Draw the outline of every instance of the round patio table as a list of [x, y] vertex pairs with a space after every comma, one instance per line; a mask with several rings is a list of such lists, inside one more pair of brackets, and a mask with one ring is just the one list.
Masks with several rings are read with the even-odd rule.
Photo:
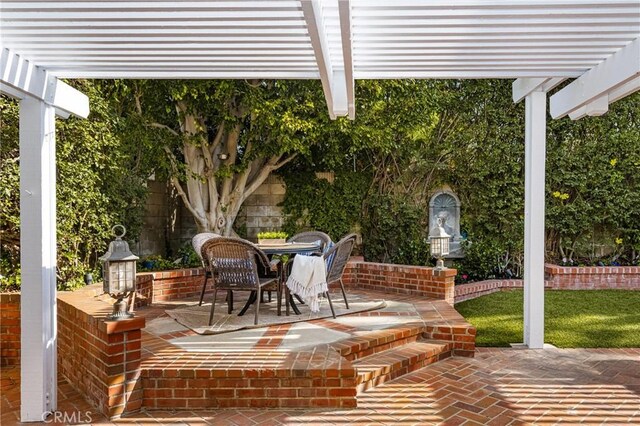
[[290, 255], [301, 254], [320, 253], [320, 242], [314, 243], [305, 243], [292, 242], [288, 243], [262, 244], [257, 244], [257, 247], [267, 254], [270, 255]]
[[[256, 244], [256, 246], [266, 254], [270, 256], [277, 255], [286, 255], [293, 256], [297, 254], [321, 254], [321, 242], [319, 241], [316, 243], [301, 243], [295, 242], [267, 244]], [[245, 305], [237, 316], [242, 316], [255, 301], [257, 297], [257, 292], [251, 292], [251, 294]], [[301, 314], [293, 299], [293, 295], [289, 294], [286, 305], [286, 315], [289, 315], [289, 305], [297, 315]], [[278, 284], [286, 286], [286, 270], [283, 268], [282, 282]], [[277, 314], [280, 315], [280, 310]]]

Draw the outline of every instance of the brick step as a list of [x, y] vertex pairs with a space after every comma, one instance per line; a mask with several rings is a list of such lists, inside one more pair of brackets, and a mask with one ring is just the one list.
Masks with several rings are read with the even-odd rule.
[[395, 327], [371, 332], [360, 336], [348, 338], [332, 344], [331, 345], [341, 356], [350, 361], [353, 361], [385, 351], [415, 342], [421, 338], [424, 331], [424, 323], [417, 322]]
[[451, 356], [452, 350], [452, 343], [434, 340], [418, 340], [404, 345], [373, 354], [353, 361], [352, 363], [356, 370], [357, 377], [356, 382], [357, 392], [360, 393], [386, 382]]

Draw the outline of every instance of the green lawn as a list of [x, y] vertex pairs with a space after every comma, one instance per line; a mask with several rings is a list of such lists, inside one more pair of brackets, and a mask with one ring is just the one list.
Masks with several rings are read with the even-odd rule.
[[[606, 290], [582, 290], [566, 291], [554, 290], [545, 292], [545, 343], [550, 343], [561, 348], [578, 348], [601, 347], [615, 348], [628, 347], [640, 347], [640, 291]], [[456, 304], [455, 308], [472, 324], [477, 328], [476, 345], [500, 347], [523, 341], [523, 292], [519, 290], [500, 292]]]

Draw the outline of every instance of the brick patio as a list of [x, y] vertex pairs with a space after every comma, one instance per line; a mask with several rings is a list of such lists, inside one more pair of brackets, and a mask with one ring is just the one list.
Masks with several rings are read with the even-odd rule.
[[[242, 407], [279, 408], [316, 407], [355, 408], [357, 393], [451, 356], [473, 356], [475, 331], [446, 301], [430, 300], [415, 300], [414, 296], [350, 290], [350, 296], [392, 300], [399, 308], [391, 306], [379, 311], [363, 312], [350, 315], [353, 320], [366, 322], [364, 326], [350, 324], [348, 320], [323, 319], [306, 322], [313, 329], [341, 336], [330, 341], [317, 342], [303, 332], [291, 332], [302, 324], [282, 324], [247, 332], [246, 336], [229, 341], [245, 340], [242, 347], [227, 348], [220, 340], [216, 343], [179, 325], [166, 314], [165, 309], [180, 306], [183, 301], [152, 305], [139, 311], [146, 319], [147, 327], [142, 334], [141, 388], [143, 392], [142, 407], [149, 409], [180, 409]], [[168, 327], [175, 327], [166, 333], [161, 333], [153, 325], [159, 320], [167, 320]], [[191, 351], [181, 346], [185, 338], [192, 338], [187, 344], [201, 349]], [[297, 339], [295, 347], [283, 345], [288, 337]]]
[[[379, 386], [358, 396], [358, 408], [341, 410], [303, 410], [233, 409], [210, 411], [195, 410], [175, 411], [142, 411], [113, 423], [96, 412], [91, 413], [94, 425], [127, 424], [251, 425], [338, 424], [386, 424], [390, 425], [461, 424], [515, 425], [520, 424], [640, 424], [640, 349], [552, 349], [546, 350], [478, 349], [475, 358], [454, 357], [426, 367]], [[6, 426], [17, 424], [19, 401], [19, 367], [11, 366], [1, 369], [2, 410], [1, 423]], [[80, 394], [61, 379], [59, 387], [59, 409], [68, 413], [91, 410]]]

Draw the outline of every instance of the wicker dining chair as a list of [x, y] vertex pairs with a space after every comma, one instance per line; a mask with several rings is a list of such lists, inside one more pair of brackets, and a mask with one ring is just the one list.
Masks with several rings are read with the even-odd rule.
[[[340, 285], [346, 308], [349, 309], [347, 298], [342, 277], [347, 263], [355, 246], [356, 234], [349, 234], [343, 238], [332, 247], [327, 250], [323, 255], [327, 268], [327, 275], [326, 280], [328, 285], [334, 282], [338, 281]], [[328, 290], [325, 294], [329, 303], [333, 317], [336, 317], [332, 302]]]
[[[210, 268], [208, 268], [202, 255], [201, 249], [206, 242], [212, 238], [217, 238], [221, 236], [215, 233], [209, 232], [202, 232], [204, 233], [199, 233], [194, 236], [191, 241], [193, 249], [200, 258], [203, 267], [205, 271], [205, 275], [199, 301], [199, 306], [201, 306], [203, 302], [204, 297], [206, 290], [207, 283], [211, 275]], [[232, 302], [233, 301], [229, 300], [229, 313], [231, 313], [232, 307]], [[232, 293], [229, 293], [228, 297], [232, 298]]]
[[275, 290], [280, 298], [280, 276], [261, 278], [258, 273], [258, 268], [273, 269], [265, 253], [250, 242], [237, 238], [220, 237], [208, 240], [202, 247], [202, 255], [211, 272], [214, 285], [214, 293], [209, 322], [212, 326], [217, 294], [218, 290], [247, 291], [255, 291], [257, 296], [255, 300], [255, 315], [254, 324], [257, 325], [259, 320], [259, 312], [262, 290]]
[[307, 231], [295, 235], [288, 239], [288, 242], [308, 243], [312, 243], [317, 241], [321, 242], [320, 250], [322, 254], [331, 242], [331, 237], [324, 232], [316, 231]]

